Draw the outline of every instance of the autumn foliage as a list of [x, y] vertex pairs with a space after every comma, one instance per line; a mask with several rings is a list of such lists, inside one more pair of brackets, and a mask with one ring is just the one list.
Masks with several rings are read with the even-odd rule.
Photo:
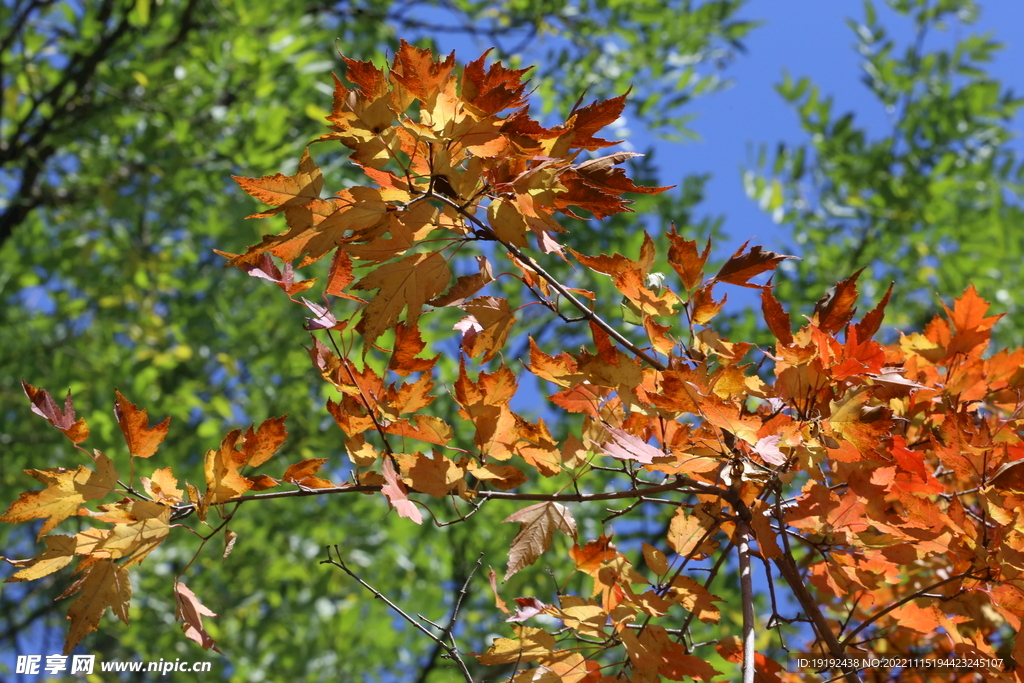
[[[131, 568], [188, 524], [208, 542], [246, 502], [267, 504], [284, 495], [376, 494], [409, 523], [473, 523], [473, 512], [494, 500], [521, 501], [524, 506], [504, 521], [520, 525], [508, 554], [505, 578], [538, 561], [560, 533], [574, 542], [569, 558], [593, 588], [583, 595], [505, 597], [492, 571], [496, 608], [506, 613], [510, 633], [473, 656], [448, 631], [437, 638], [468, 681], [470, 657], [485, 665], [504, 665], [515, 681], [589, 682], [723, 679], [707, 660], [713, 650], [767, 681], [820, 680], [813, 671], [792, 672], [751, 648], [755, 635], [784, 621], [809, 621], [815, 642], [789, 643], [790, 650], [838, 655], [863, 651], [1006, 659], [1008, 667], [979, 668], [990, 681], [1018, 681], [1024, 642], [1016, 638], [1024, 612], [1024, 538], [1018, 518], [1024, 503], [1024, 445], [1021, 420], [1024, 350], [987, 353], [994, 317], [971, 287], [921, 333], [902, 334], [891, 345], [877, 341], [892, 288], [856, 322], [857, 273], [837, 284], [797, 328], [764, 279], [788, 256], [745, 245], [710, 274], [710, 250], [668, 229], [663, 249], [646, 235], [638, 255], [583, 254], [561, 245], [557, 214], [598, 219], [629, 210], [626, 195], [667, 190], [634, 185], [621, 166], [633, 153], [600, 154], [617, 143], [596, 136], [623, 110], [625, 96], [574, 108], [565, 123], [546, 128], [530, 116], [524, 72], [477, 59], [456, 74], [455, 61], [403, 43], [388, 69], [346, 59], [348, 84], [336, 77], [329, 132], [315, 142], [346, 146], [367, 182], [322, 198], [324, 177], [307, 149], [293, 174], [236, 179], [241, 188], [271, 208], [253, 217], [283, 216], [287, 229], [227, 258], [227, 264], [275, 284], [308, 312], [309, 359], [338, 395], [326, 404], [342, 434], [352, 477], [338, 482], [323, 473], [329, 457], [289, 462], [284, 417], [230, 433], [205, 455], [205, 481], [195, 485], [172, 467], [147, 467], [169, 428], [168, 419], [152, 427], [147, 413], [117, 392], [114, 407], [127, 449], [112, 456], [82, 448], [90, 429], [75, 413], [70, 393], [61, 407], [46, 390], [23, 384], [33, 409], [68, 437], [88, 463], [28, 471], [45, 488], [22, 493], [1, 518], [13, 524], [41, 520], [39, 556], [17, 561], [12, 581], [36, 580], [74, 563], [66, 652], [96, 628], [107, 607], [127, 623]], [[528, 420], [511, 409], [521, 379], [505, 355], [510, 335], [522, 334], [514, 308], [492, 286], [498, 276], [518, 282], [527, 298], [590, 338], [586, 346], [548, 354], [531, 338], [523, 367], [547, 385], [550, 412], [574, 415], [582, 429], [558, 440], [543, 419]], [[633, 552], [619, 552], [610, 536], [580, 538], [572, 507], [595, 501], [646, 502], [673, 508], [668, 534]], [[767, 572], [773, 587], [769, 623], [745, 614], [743, 635], [697, 644], [688, 635], [693, 620], [713, 625], [730, 608], [708, 589], [723, 562], [738, 567], [744, 601], [752, 603], [751, 571]], [[429, 356], [419, 323], [443, 309], [461, 310], [459, 375], [450, 389], [458, 414], [432, 415], [438, 355]], [[725, 285], [758, 289], [773, 349], [724, 338], [714, 329]], [[625, 331], [593, 311], [593, 292], [565, 285], [540, 264], [564, 260], [621, 291], [640, 324]], [[202, 622], [213, 615], [178, 576], [173, 587], [185, 635], [206, 648], [217, 647]], [[321, 304], [301, 297], [316, 281], [296, 279], [294, 270], [331, 256]], [[963, 670], [906, 670], [901, 680], [962, 680]], [[73, 536], [53, 532], [72, 515], [92, 524]], [[835, 675], [887, 681], [888, 671], [834, 671]], [[615, 491], [587, 484], [617, 470]], [[540, 477], [557, 482], [558, 494], [532, 490]], [[692, 569], [705, 558], [721, 558], [711, 573]], [[676, 276], [651, 277], [659, 257]], [[541, 613], [557, 620], [557, 629], [530, 621]], [[350, 571], [333, 551], [327, 561]]]

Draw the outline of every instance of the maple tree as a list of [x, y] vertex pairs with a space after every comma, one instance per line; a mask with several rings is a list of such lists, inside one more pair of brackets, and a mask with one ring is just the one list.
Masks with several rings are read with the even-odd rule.
[[[346, 572], [444, 650], [467, 682], [476, 663], [504, 668], [515, 681], [716, 680], [720, 675], [708, 659], [741, 663], [745, 680], [810, 681], [814, 672], [789, 672], [755, 647], [757, 634], [790, 622], [808, 622], [814, 641], [797, 647], [829, 654], [911, 652], [1024, 662], [1016, 636], [1024, 609], [1022, 540], [1016, 518], [1024, 491], [1020, 421], [1024, 349], [986, 354], [996, 317], [972, 287], [923, 330], [886, 346], [876, 340], [893, 287], [855, 324], [858, 272], [835, 285], [798, 330], [768, 284], [753, 281], [792, 257], [744, 245], [712, 275], [706, 271], [711, 250], [668, 230], [663, 254], [646, 234], [637, 256], [586, 254], [559, 244], [565, 229], [554, 215], [605, 217], [630, 210], [626, 193], [657, 193], [669, 188], [636, 186], [620, 166], [632, 153], [595, 154], [618, 143], [595, 136], [620, 115], [627, 95], [574, 107], [566, 121], [548, 128], [530, 117], [525, 69], [509, 69], [482, 56], [456, 74], [454, 54], [442, 59], [404, 42], [387, 69], [347, 58], [346, 82], [336, 77], [330, 131], [314, 142], [343, 144], [369, 181], [322, 198], [324, 177], [307, 148], [294, 174], [236, 179], [241, 188], [271, 208], [254, 217], [283, 216], [288, 228], [237, 254], [220, 251], [229, 265], [271, 282], [307, 311], [310, 361], [339, 397], [326, 405], [342, 434], [350, 471], [343, 481], [322, 457], [287, 463], [285, 416], [229, 432], [203, 459], [205, 488], [190, 482], [172, 465], [136, 477], [170, 430], [115, 390], [114, 410], [128, 457], [83, 448], [90, 429], [77, 415], [69, 392], [62, 408], [49, 392], [22, 382], [33, 410], [66, 435], [91, 465], [28, 471], [45, 489], [22, 493], [0, 519], [16, 523], [44, 520], [38, 534], [46, 549], [32, 559], [6, 559], [18, 569], [9, 581], [39, 580], [75, 562], [67, 653], [95, 628], [108, 607], [125, 623], [132, 594], [128, 572], [174, 534], [192, 532], [204, 546], [223, 536], [227, 556], [235, 540], [226, 526], [244, 504], [301, 496], [376, 495], [411, 524], [472, 524], [475, 512], [499, 501], [528, 503], [504, 520], [520, 526], [508, 552], [505, 580], [553, 551], [556, 534], [573, 540], [568, 559], [588, 584], [581, 594], [503, 596], [495, 571], [489, 572], [496, 608], [507, 615], [511, 633], [474, 655], [459, 645], [459, 601], [444, 627], [408, 614], [348, 566], [341, 543], [322, 562]], [[503, 357], [521, 312], [497, 294], [499, 282], [513, 282], [565, 325], [583, 326], [590, 338], [582, 348], [548, 353], [530, 337], [524, 369], [551, 386], [551, 410], [580, 426], [563, 439], [512, 408], [521, 381]], [[610, 533], [581, 536], [572, 507], [606, 501], [626, 502], [609, 520], [652, 507], [669, 514], [666, 532], [635, 549], [617, 547]], [[725, 301], [714, 292], [727, 285], [760, 290], [764, 320], [776, 343], [757, 360], [753, 344], [725, 339], [712, 326]], [[417, 323], [455, 311], [460, 354], [451, 393], [458, 416], [431, 414], [442, 353], [429, 357]], [[541, 258], [610, 279], [639, 323], [625, 332], [593, 311], [592, 292], [557, 279]], [[739, 567], [743, 634], [699, 641], [694, 634], [723, 617], [712, 587], [727, 561]], [[172, 582], [184, 635], [205, 648], [218, 647], [202, 619], [216, 616], [185, 584], [186, 566]], [[332, 261], [320, 304], [303, 296], [317, 284], [294, 271], [330, 255]], [[770, 619], [755, 624], [754, 567], [763, 567], [771, 591]], [[95, 524], [74, 535], [50, 533], [73, 515]], [[888, 680], [889, 671], [843, 669], [847, 679]], [[981, 668], [988, 680], [1018, 680], [1014, 667]], [[937, 680], [937, 670], [903, 672], [902, 680]], [[662, 257], [677, 279], [653, 269]]]

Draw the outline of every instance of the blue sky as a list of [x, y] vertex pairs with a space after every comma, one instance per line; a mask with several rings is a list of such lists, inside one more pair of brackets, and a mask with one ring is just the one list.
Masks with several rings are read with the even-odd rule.
[[[833, 112], [856, 111], [856, 121], [881, 136], [891, 129], [891, 121], [862, 81], [862, 60], [854, 47], [856, 39], [845, 18], [864, 19], [861, 2], [808, 0], [752, 0], [741, 12], [742, 17], [765, 22], [745, 42], [748, 51], [731, 66], [727, 75], [734, 80], [733, 88], [698, 99], [692, 107], [697, 116], [691, 125], [702, 139], [665, 149], [658, 159], [667, 181], [686, 173], [712, 172], [703, 208], [710, 213], [726, 215], [725, 229], [735, 243], [749, 239], [778, 247], [786, 233], [744, 193], [740, 169], [753, 166], [757, 145], [766, 144], [771, 151], [779, 141], [798, 143], [808, 140], [799, 127], [798, 116], [774, 89], [786, 71], [795, 78], [807, 76], [835, 100]], [[1024, 3], [1011, 0], [983, 1], [979, 20], [970, 28], [972, 32], [991, 32], [1005, 45], [989, 72], [1017, 93], [1024, 93], [1021, 68], [1024, 63], [1024, 43], [1015, 39], [1024, 23]], [[880, 6], [879, 19], [893, 38], [905, 45], [914, 34], [911, 22]], [[949, 43], [955, 35], [955, 29], [926, 39], [925, 48]], [[638, 137], [634, 144], [642, 148]]]

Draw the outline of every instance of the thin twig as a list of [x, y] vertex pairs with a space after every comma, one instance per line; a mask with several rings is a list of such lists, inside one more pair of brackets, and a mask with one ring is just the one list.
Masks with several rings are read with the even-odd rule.
[[[465, 680], [469, 683], [473, 683], [472, 677], [465, 663], [458, 652], [458, 648], [445, 642], [442, 637], [436, 636], [414, 618], [409, 615], [382, 593], [369, 584], [347, 567], [341, 556], [339, 548], [336, 544], [332, 555], [331, 546], [327, 546], [328, 560], [322, 560], [319, 564], [328, 564], [338, 567], [374, 595], [378, 599], [382, 600], [393, 611], [444, 649], [448, 656], [457, 663]], [[461, 604], [461, 595], [459, 599]]]

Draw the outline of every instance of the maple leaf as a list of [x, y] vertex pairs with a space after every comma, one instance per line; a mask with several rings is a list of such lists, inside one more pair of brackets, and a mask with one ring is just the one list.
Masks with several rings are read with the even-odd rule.
[[40, 529], [37, 538], [41, 538], [68, 517], [77, 514], [79, 507], [89, 501], [101, 499], [111, 492], [118, 479], [118, 475], [111, 460], [97, 450], [96, 455], [97, 472], [80, 465], [75, 471], [62, 468], [51, 468], [40, 470], [24, 470], [28, 474], [47, 486], [44, 490], [23, 492], [17, 501], [11, 504], [0, 520], [7, 522], [21, 522], [37, 518], [47, 519]]
[[792, 323], [789, 315], [775, 298], [770, 287], [764, 287], [762, 291], [762, 309], [764, 318], [770, 330], [780, 344], [787, 346], [793, 344]]
[[263, 464], [273, 456], [283, 443], [287, 436], [287, 431], [284, 425], [287, 414], [276, 418], [270, 418], [262, 422], [254, 433], [252, 426], [248, 428], [243, 440], [242, 456], [244, 464], [255, 467]]
[[615, 559], [618, 555], [615, 546], [611, 542], [611, 537], [602, 534], [597, 540], [590, 541], [583, 546], [574, 545], [570, 550], [569, 554], [578, 570], [588, 574], [594, 576], [603, 564]]
[[489, 362], [504, 346], [506, 340], [516, 320], [506, 299], [488, 296], [472, 299], [461, 306], [469, 315], [455, 326], [463, 331], [462, 347], [471, 359], [483, 354], [483, 362]]
[[405, 486], [399, 479], [398, 474], [391, 462], [391, 457], [385, 457], [383, 461], [383, 476], [386, 482], [381, 491], [387, 498], [389, 502], [397, 511], [399, 516], [407, 518], [418, 524], [422, 524], [423, 520], [422, 515], [416, 505], [408, 498]]
[[484, 115], [492, 115], [508, 108], [520, 107], [526, 103], [525, 93], [526, 83], [522, 81], [522, 76], [533, 67], [516, 70], [503, 67], [500, 63], [494, 63], [484, 72], [484, 61], [492, 49], [488, 49], [477, 59], [467, 64], [463, 71], [461, 85], [461, 99]]
[[182, 629], [187, 638], [199, 644], [205, 650], [212, 649], [217, 652], [221, 652], [217, 647], [214, 640], [205, 629], [202, 620], [202, 616], [213, 617], [219, 616], [202, 604], [194, 593], [183, 582], [175, 581], [174, 590], [176, 601], [176, 618], [184, 621]]
[[677, 554], [683, 557], [689, 557], [693, 555], [695, 559], [708, 554], [717, 546], [717, 542], [711, 539], [711, 535], [716, 525], [716, 521], [710, 515], [701, 513], [689, 514], [685, 507], [679, 507], [671, 520], [668, 535], [669, 544]]
[[77, 535], [78, 545], [76, 553], [97, 558], [119, 559], [129, 558], [119, 566], [123, 568], [139, 563], [168, 537], [171, 508], [148, 501], [128, 501], [105, 506], [106, 517], [113, 515], [117, 517], [113, 526], [108, 530], [92, 529]]
[[63, 412], [59, 409], [56, 403], [47, 391], [34, 387], [22, 380], [22, 387], [31, 402], [31, 411], [45, 418], [54, 426], [63, 432], [73, 443], [78, 444], [84, 441], [89, 435], [89, 428], [83, 418], [76, 419], [70, 389], [67, 393]]
[[62, 535], [47, 535], [42, 539], [46, 545], [47, 549], [37, 557], [26, 560], [11, 560], [3, 557], [7, 562], [21, 569], [5, 580], [5, 583], [35, 580], [48, 575], [64, 567], [73, 560], [77, 546], [77, 541], [74, 537]]
[[577, 535], [576, 524], [568, 508], [558, 503], [548, 501], [526, 507], [507, 517], [503, 522], [520, 522], [520, 529], [513, 541], [510, 549], [508, 566], [504, 581], [523, 568], [532, 564], [550, 547], [555, 529], [575, 539]]
[[767, 271], [775, 269], [783, 260], [798, 258], [794, 256], [778, 254], [770, 251], [763, 251], [760, 246], [753, 246], [749, 252], [744, 253], [749, 242], [745, 242], [721, 268], [713, 279], [717, 281], [752, 288], [763, 289], [764, 286], [749, 283], [750, 278]]
[[283, 270], [275, 264], [271, 253], [261, 252], [240, 255], [213, 249], [215, 253], [229, 259], [230, 264], [248, 274], [249, 276], [267, 280], [276, 284], [290, 296], [309, 289], [315, 284], [316, 278], [309, 279], [298, 282], [294, 282], [294, 270], [291, 263], [284, 263]]
[[711, 251], [712, 243], [710, 237], [702, 253], [698, 253], [696, 241], [686, 240], [676, 233], [675, 225], [673, 224], [667, 236], [670, 242], [670, 247], [667, 254], [667, 259], [669, 263], [679, 276], [686, 290], [692, 291], [701, 283], [704, 274], [703, 270]]
[[129, 453], [134, 457], [147, 458], [155, 454], [160, 444], [166, 436], [170, 422], [170, 417], [165, 418], [162, 422], [150, 429], [147, 410], [139, 410], [136, 405], [129, 402], [119, 391], [115, 390], [116, 398], [114, 406], [115, 416], [129, 449]]
[[684, 644], [673, 641], [664, 627], [651, 625], [645, 629], [640, 641], [651, 654], [652, 664], [657, 666], [657, 673], [673, 681], [683, 681], [685, 676], [696, 680], [711, 681], [721, 674], [701, 657], [689, 653]]
[[328, 459], [324, 458], [318, 459], [308, 459], [289, 466], [286, 470], [282, 478], [286, 481], [293, 483], [301, 487], [312, 489], [335, 488], [335, 484], [325, 479], [314, 476], [317, 471], [326, 463]]
[[205, 457], [205, 474], [207, 486], [206, 500], [212, 505], [236, 498], [251, 487], [252, 483], [240, 474], [238, 470], [245, 464], [245, 456], [235, 448], [241, 435], [241, 430], [236, 429], [225, 436], [219, 449], [208, 451]]
[[464, 472], [452, 461], [435, 449], [432, 459], [421, 453], [409, 454], [396, 454], [396, 459], [408, 485], [417, 490], [437, 498], [441, 498], [447, 495], [458, 482], [462, 480]]
[[72, 621], [64, 645], [64, 655], [69, 655], [85, 635], [97, 629], [101, 617], [109, 606], [118, 618], [125, 624], [129, 623], [128, 609], [132, 593], [127, 570], [111, 560], [101, 559], [80, 570], [83, 574], [57, 599], [62, 599], [75, 594], [79, 594], [68, 610], [68, 618]]
[[864, 269], [863, 267], [848, 278], [838, 283], [832, 288], [816, 303], [812, 322], [818, 326], [824, 333], [834, 333], [844, 328], [852, 319], [856, 310], [854, 306], [857, 300], [858, 292], [855, 282]]
[[671, 602], [676, 602], [692, 613], [700, 620], [706, 623], [717, 623], [721, 616], [719, 608], [712, 603], [717, 602], [723, 602], [723, 599], [712, 594], [701, 584], [688, 576], [680, 575], [672, 580], [671, 587], [666, 596]]
[[470, 464], [467, 471], [479, 480], [488, 482], [489, 486], [502, 490], [508, 490], [516, 488], [528, 480], [526, 474], [518, 468], [512, 465], [505, 465], [494, 463], [488, 463], [483, 465]]
[[647, 443], [638, 437], [614, 427], [605, 427], [611, 439], [600, 445], [602, 449], [608, 455], [621, 460], [630, 460], [646, 464], [652, 464], [656, 458], [663, 458], [667, 457], [665, 453]]
[[476, 656], [480, 663], [486, 665], [492, 665], [536, 661], [551, 657], [556, 648], [556, 642], [554, 637], [541, 629], [517, 625], [513, 625], [513, 629], [516, 634], [517, 639], [501, 638], [496, 638], [487, 652]]
[[158, 503], [169, 505], [180, 503], [183, 499], [183, 491], [177, 488], [177, 481], [169, 467], [154, 471], [152, 477], [140, 477], [144, 491]]
[[295, 175], [287, 176], [279, 173], [258, 178], [231, 176], [243, 190], [266, 204], [276, 208], [269, 212], [256, 215], [261, 218], [278, 213], [292, 207], [304, 207], [312, 200], [319, 199], [323, 185], [323, 176], [318, 166], [312, 161], [308, 149], [304, 150]]
[[451, 277], [447, 262], [438, 251], [425, 254], [415, 254], [381, 266], [356, 283], [353, 288], [359, 290], [379, 290], [364, 310], [358, 329], [370, 345], [386, 330], [394, 328], [403, 309], [407, 309], [406, 324], [414, 327], [426, 302], [446, 289]]

